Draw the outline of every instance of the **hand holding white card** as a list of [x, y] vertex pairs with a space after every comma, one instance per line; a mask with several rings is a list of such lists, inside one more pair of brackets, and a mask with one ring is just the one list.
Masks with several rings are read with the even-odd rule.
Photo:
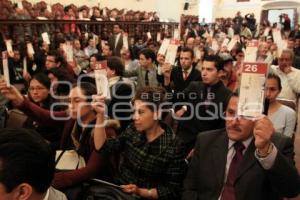
[[162, 43], [158, 52], [158, 54], [165, 55], [166, 52], [170, 43], [170, 39], [164, 39]]
[[27, 73], [28, 72], [27, 65], [27, 59], [25, 56], [23, 59], [23, 73]]
[[33, 56], [35, 53], [34, 49], [33, 48], [32, 43], [27, 43], [27, 52], [29, 56]]
[[129, 49], [128, 38], [127, 34], [123, 34], [123, 46], [125, 49]]
[[179, 41], [174, 40], [173, 39], [168, 47], [166, 55], [165, 62], [170, 64], [173, 65], [175, 64], [175, 62], [177, 54], [177, 50], [179, 46]]
[[223, 46], [227, 47], [229, 40], [228, 38], [225, 38], [223, 42], [221, 47], [225, 47]]
[[110, 99], [110, 96], [109, 85], [107, 77], [102, 73], [100, 69], [98, 69], [94, 71], [95, 73], [95, 77], [97, 92], [98, 95], [102, 95], [103, 96], [107, 99]]
[[157, 34], [157, 42], [160, 42], [161, 40], [161, 33], [159, 31]]
[[179, 29], [178, 31], [178, 29], [174, 29], [173, 38], [176, 39], [180, 39]]
[[45, 33], [42, 33], [42, 37], [43, 41], [47, 43], [49, 46], [50, 42], [49, 36], [47, 32], [43, 32]]
[[268, 72], [268, 64], [264, 63], [243, 63], [243, 71], [241, 77], [240, 90], [239, 88], [240, 93], [238, 105], [238, 110], [237, 114], [240, 116], [244, 116], [252, 118], [256, 118], [262, 114], [264, 109], [264, 96], [265, 91], [264, 87], [266, 79], [266, 75]]
[[5, 40], [6, 48], [9, 56], [12, 57], [14, 56], [12, 45], [12, 40]]
[[67, 62], [73, 62], [74, 61], [73, 54], [73, 45], [72, 47], [71, 43], [67, 42], [66, 46], [65, 44], [66, 48], [65, 46], [66, 50], [65, 52], [67, 56]]
[[6, 51], [4, 51], [3, 53], [2, 51], [2, 56], [3, 68], [3, 72], [4, 78], [8, 86], [10, 86], [10, 79], [9, 75], [8, 62], [8, 55]]
[[152, 39], [151, 33], [149, 32], [147, 32], [147, 37], [148, 39]]

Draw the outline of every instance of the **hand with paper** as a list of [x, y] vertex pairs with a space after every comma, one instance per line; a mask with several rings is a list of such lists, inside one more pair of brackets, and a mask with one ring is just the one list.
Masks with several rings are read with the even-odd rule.
[[9, 86], [4, 79], [0, 79], [0, 91], [3, 96], [9, 100], [12, 101], [15, 106], [19, 106], [22, 105], [23, 101], [24, 101], [24, 97], [22, 95], [15, 87], [11, 85]]
[[105, 100], [106, 98], [104, 96], [100, 95], [93, 95], [92, 98], [92, 102], [91, 106], [92, 104], [93, 109], [97, 114], [97, 116], [102, 117], [104, 118], [105, 110]]
[[255, 121], [253, 133], [255, 140], [255, 145], [260, 155], [266, 155], [270, 146], [271, 142], [271, 138], [275, 131], [275, 130], [272, 123], [268, 117], [263, 115], [259, 117], [259, 119]]

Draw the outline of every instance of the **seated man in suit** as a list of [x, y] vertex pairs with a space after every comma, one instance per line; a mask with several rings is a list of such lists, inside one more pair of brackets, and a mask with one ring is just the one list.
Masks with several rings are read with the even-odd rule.
[[174, 93], [181, 92], [193, 81], [201, 81], [201, 73], [193, 65], [194, 54], [193, 50], [187, 47], [183, 47], [185, 48], [181, 49], [180, 56], [180, 66], [175, 66], [177, 67], [172, 68], [170, 64], [165, 64], [162, 68], [162, 72], [164, 76], [164, 84], [165, 88], [169, 91], [171, 91], [171, 89], [174, 89]]
[[[223, 83], [220, 79], [220, 75], [223, 74], [224, 66], [218, 56], [205, 56], [201, 72], [202, 82], [198, 81], [191, 82], [187, 88], [181, 93], [177, 93], [174, 98], [178, 103], [175, 108], [177, 117], [180, 117], [179, 120], [177, 132], [177, 136], [184, 144], [187, 155], [194, 146], [196, 139], [198, 133], [203, 131], [212, 130], [220, 128], [224, 128], [225, 124], [224, 120], [221, 117], [222, 113], [225, 111], [231, 91], [225, 87]], [[182, 107], [179, 110], [178, 107]]]
[[195, 151], [184, 184], [183, 200], [197, 200], [201, 199], [214, 200], [265, 200], [270, 199], [274, 200], [286, 197], [290, 198], [297, 196], [300, 192], [300, 183], [299, 176], [293, 162], [294, 153], [292, 140], [284, 136], [278, 134], [274, 134], [274, 129], [271, 121], [265, 116], [255, 120], [237, 115], [238, 94], [234, 93], [230, 99], [226, 111], [226, 129], [203, 132], [198, 135]]
[[50, 147], [40, 135], [32, 130], [26, 129], [1, 129], [0, 132], [0, 199], [3, 200], [66, 200], [65, 195], [51, 187], [50, 186], [54, 175], [55, 165], [55, 160], [54, 155]]

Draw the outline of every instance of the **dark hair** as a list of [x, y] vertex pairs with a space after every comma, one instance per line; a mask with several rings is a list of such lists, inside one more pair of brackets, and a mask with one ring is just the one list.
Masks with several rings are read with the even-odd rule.
[[97, 94], [97, 90], [95, 86], [96, 85], [89, 82], [81, 82], [73, 84], [72, 88], [74, 88], [79, 87], [84, 95], [86, 96], [86, 100], [87, 102], [91, 102], [92, 100], [92, 95], [96, 95]]
[[164, 88], [160, 87], [155, 87], [147, 86], [142, 88], [137, 91], [133, 100], [133, 101], [138, 100], [145, 102], [150, 104], [146, 106], [153, 111], [157, 111], [154, 109], [158, 109], [159, 108], [161, 103], [165, 102], [166, 98], [166, 92]]
[[51, 84], [51, 82], [47, 75], [43, 73], [40, 73], [36, 74], [33, 76], [29, 82], [29, 86], [32, 80], [36, 80], [41, 84], [47, 88], [49, 91]]
[[282, 86], [280, 77], [277, 75], [273, 73], [269, 73], [271, 74], [268, 74], [267, 79], [275, 79], [277, 81], [278, 87], [280, 91], [282, 90]]
[[116, 75], [121, 76], [123, 76], [124, 70], [125, 68], [120, 58], [115, 56], [111, 56], [113, 57], [109, 57], [107, 61], [107, 65], [109, 69], [110, 67], [110, 69], [115, 71]]
[[67, 66], [65, 65], [66, 63], [66, 62], [63, 56], [61, 56], [59, 52], [55, 50], [51, 50], [47, 55], [47, 56], [51, 56], [55, 57], [55, 63], [59, 63], [60, 61], [61, 65], [62, 66]]
[[216, 66], [217, 71], [223, 70], [224, 69], [224, 65], [222, 64], [222, 60], [219, 56], [215, 55], [208, 55], [204, 57], [204, 61], [210, 62], [214, 62], [215, 64], [215, 68]]
[[66, 6], [64, 9], [64, 11], [65, 13], [69, 11], [69, 10], [73, 8], [70, 6]]
[[194, 52], [191, 48], [187, 47], [183, 47], [181, 50], [181, 52], [189, 52], [191, 55], [192, 60], [194, 57]]
[[149, 59], [149, 57], [152, 61], [152, 63], [156, 61], [156, 56], [154, 51], [148, 48], [146, 48], [142, 49], [139, 53], [139, 57], [141, 54], [145, 56], [146, 59]]
[[[52, 68], [48, 70], [47, 71], [47, 75], [52, 74], [60, 81], [66, 81], [72, 83], [73, 81], [73, 80], [70, 76], [66, 69], [60, 67], [58, 68]], [[57, 87], [57, 95], [68, 95], [70, 90], [70, 87], [68, 85], [59, 83], [59, 85]]]
[[50, 186], [54, 175], [55, 167], [55, 160], [54, 155], [50, 147], [40, 135], [33, 130], [21, 128], [15, 129], [17, 128], [10, 129], [6, 128], [0, 130], [0, 182], [4, 185], [7, 192], [10, 193], [15, 188], [19, 185], [23, 183], [27, 183], [33, 187], [36, 192], [41, 193], [45, 193]]

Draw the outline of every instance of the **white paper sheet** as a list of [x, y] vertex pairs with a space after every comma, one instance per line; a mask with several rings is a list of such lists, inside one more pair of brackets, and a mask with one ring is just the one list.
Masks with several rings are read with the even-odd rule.
[[9, 75], [8, 62], [8, 54], [5, 50], [3, 53], [2, 51], [2, 57], [3, 67], [3, 71], [4, 79], [9, 87], [10, 85], [10, 79]]
[[162, 43], [158, 52], [159, 54], [164, 55], [166, 54], [167, 50], [171, 40], [169, 39], [164, 39]]

